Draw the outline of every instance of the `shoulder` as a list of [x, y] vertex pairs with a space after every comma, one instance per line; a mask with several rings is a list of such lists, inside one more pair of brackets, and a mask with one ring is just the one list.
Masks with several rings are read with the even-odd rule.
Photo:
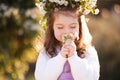
[[40, 50], [39, 55], [38, 57], [42, 57], [49, 58], [49, 55], [47, 55], [46, 50], [44, 48]]
[[45, 49], [43, 48], [42, 48], [39, 53], [39, 55], [45, 55], [46, 53]]

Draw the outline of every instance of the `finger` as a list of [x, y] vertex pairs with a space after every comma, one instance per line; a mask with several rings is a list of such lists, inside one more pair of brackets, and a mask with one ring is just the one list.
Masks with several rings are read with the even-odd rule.
[[63, 48], [68, 49], [69, 49], [70, 44], [65, 44], [64, 43]]
[[68, 53], [69, 49], [65, 47], [62, 47], [61, 51], [64, 52]]
[[65, 49], [61, 51], [64, 53], [68, 53], [68, 50]]
[[63, 45], [69, 45], [76, 46], [74, 42], [75, 41], [68, 41]]
[[66, 40], [65, 44], [69, 44], [73, 42], [75, 42], [69, 39], [67, 40]]
[[76, 50], [76, 46], [72, 45], [73, 44], [69, 44], [64, 47], [67, 49], [72, 50]]
[[65, 55], [69, 55], [68, 51], [64, 51], [60, 53], [65, 57], [67, 56]]

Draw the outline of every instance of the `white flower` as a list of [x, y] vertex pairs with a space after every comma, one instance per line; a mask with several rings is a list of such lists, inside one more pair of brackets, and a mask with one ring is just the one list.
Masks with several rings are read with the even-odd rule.
[[99, 9], [95, 9], [95, 13], [93, 14], [97, 15], [99, 13]]
[[39, 9], [42, 14], [45, 14], [46, 12], [43, 7], [44, 7], [45, 4], [41, 2], [39, 3], [35, 3], [35, 4]]
[[96, 5], [96, 1], [94, 0], [90, 0], [84, 4], [89, 7], [90, 6], [91, 7], [95, 7]]
[[89, 2], [97, 2], [97, 0], [89, 0]]
[[78, 2], [80, 0], [75, 0], [75, 2]]
[[6, 17], [10, 17], [10, 16], [14, 10], [14, 8], [12, 7], [10, 8], [4, 12], [4, 16]]
[[58, 3], [58, 4], [63, 5], [65, 2], [65, 0], [59, 0]]
[[30, 30], [35, 31], [41, 30], [40, 29], [40, 25], [38, 24], [33, 23], [30, 28]]
[[65, 1], [64, 5], [67, 6], [68, 5], [68, 1]]
[[2, 3], [0, 6], [0, 10], [1, 9], [5, 11], [7, 10], [8, 6]]
[[91, 7], [95, 7], [96, 6], [96, 2], [91, 2]]
[[68, 5], [68, 1], [64, 0], [49, 0], [50, 2], [54, 2], [60, 5], [64, 5], [67, 6]]
[[48, 0], [53, 3], [55, 1], [53, 0]]
[[90, 13], [90, 10], [86, 9], [87, 10], [84, 10], [83, 14], [86, 15]]

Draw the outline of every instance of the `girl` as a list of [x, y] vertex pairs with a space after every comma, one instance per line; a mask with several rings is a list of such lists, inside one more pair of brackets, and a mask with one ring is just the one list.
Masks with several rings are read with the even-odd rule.
[[[47, 27], [45, 40], [43, 49], [40, 53], [37, 60], [35, 71], [35, 79], [38, 80], [98, 80], [99, 76], [99, 63], [97, 53], [94, 47], [92, 46], [91, 45], [91, 36], [89, 32], [86, 24], [85, 19], [83, 15], [79, 10], [79, 8], [75, 7], [74, 8], [70, 6], [59, 6], [62, 8], [50, 10], [51, 11], [48, 18], [47, 19]], [[72, 39], [68, 38], [63, 44], [63, 39], [65, 34], [72, 34], [74, 38]], [[67, 58], [66, 56], [67, 54]]]

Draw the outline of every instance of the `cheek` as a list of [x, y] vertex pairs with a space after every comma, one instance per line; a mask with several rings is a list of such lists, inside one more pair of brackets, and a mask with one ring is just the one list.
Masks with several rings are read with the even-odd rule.
[[54, 30], [54, 34], [56, 39], [59, 41], [61, 41], [61, 38], [62, 32], [57, 30]]
[[77, 30], [78, 34], [79, 32], [80, 27], [78, 25]]
[[79, 29], [77, 29], [77, 33], [79, 34]]
[[78, 33], [79, 35], [79, 27], [75, 28], [77, 29], [72, 30], [73, 33]]
[[74, 35], [75, 35], [78, 40], [79, 38], [79, 33], [80, 35], [79, 28], [79, 27], [74, 30]]

